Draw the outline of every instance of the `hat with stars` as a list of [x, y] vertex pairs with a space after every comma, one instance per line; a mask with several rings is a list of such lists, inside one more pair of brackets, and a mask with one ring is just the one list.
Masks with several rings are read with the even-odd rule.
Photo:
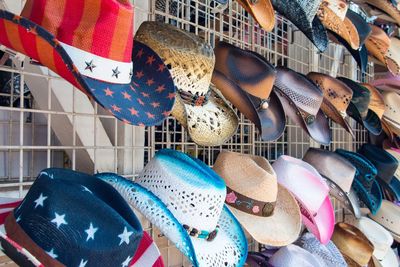
[[229, 210], [225, 204], [226, 192], [226, 185], [223, 179], [203, 162], [179, 151], [164, 149], [158, 152], [133, 182], [120, 176], [110, 173], [96, 174], [97, 177], [113, 185], [132, 206], [139, 211], [171, 241], [191, 262], [194, 267], [215, 266], [235, 267], [244, 265], [247, 254], [247, 240], [239, 222]]
[[6, 47], [11, 54], [16, 54], [11, 49], [28, 56], [56, 73], [86, 94], [110, 112], [117, 118], [129, 124], [150, 126], [160, 124], [169, 115], [174, 103], [175, 86], [172, 78], [164, 63], [158, 55], [144, 43], [133, 40], [133, 20], [134, 12], [133, 7], [129, 0], [84, 0], [80, 1], [68, 0], [27, 0], [21, 16], [0, 9], [0, 44]]
[[4, 222], [5, 234], [0, 230], [0, 248], [13, 260], [20, 266], [78, 266], [82, 267], [97, 266], [151, 266], [164, 267], [163, 261], [157, 248], [148, 234], [143, 232], [140, 222], [127, 203], [113, 187], [96, 177], [64, 169], [48, 169], [41, 172], [22, 202], [15, 210], [8, 215]]

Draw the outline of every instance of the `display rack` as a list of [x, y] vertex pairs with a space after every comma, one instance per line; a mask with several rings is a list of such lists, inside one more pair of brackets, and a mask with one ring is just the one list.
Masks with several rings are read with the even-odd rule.
[[[135, 127], [122, 124], [96, 104], [90, 101], [83, 94], [42, 67], [32, 64], [26, 58], [24, 63], [15, 58], [8, 60], [9, 66], [0, 66], [0, 76], [9, 76], [11, 80], [9, 90], [0, 89], [0, 196], [23, 197], [27, 190], [41, 170], [48, 167], [70, 168], [86, 172], [111, 171], [133, 179], [156, 151], [162, 148], [171, 148], [191, 154], [212, 166], [219, 152], [223, 149], [264, 156], [273, 162], [280, 154], [286, 154], [296, 157], [301, 157], [309, 147], [320, 147], [300, 128], [288, 120], [284, 136], [273, 142], [263, 142], [254, 126], [240, 114], [240, 123], [238, 131], [225, 145], [216, 147], [201, 147], [192, 142], [185, 131], [171, 116], [161, 126], [148, 128]], [[367, 73], [362, 77], [350, 55], [341, 46], [331, 43], [327, 51], [322, 54], [317, 52], [303, 34], [286, 20], [278, 16], [276, 26], [273, 32], [267, 33], [260, 29], [239, 5], [236, 1], [229, 0], [228, 7], [214, 6], [216, 1], [206, 0], [137, 0], [135, 4], [135, 29], [145, 20], [156, 20], [172, 24], [197, 34], [213, 45], [221, 39], [241, 47], [253, 50], [263, 55], [274, 65], [285, 65], [297, 71], [304, 73], [315, 71], [367, 81], [373, 76], [373, 64], [368, 65]], [[166, 266], [189, 266], [188, 262], [171, 243], [147, 222], [143, 221], [143, 226], [155, 239], [162, 253]], [[345, 130], [332, 123], [333, 139], [329, 149], [341, 148], [354, 150], [367, 141], [366, 132], [351, 121], [356, 138], [353, 140]], [[7, 8], [17, 9], [23, 7], [24, 1], [3, 1]], [[343, 220], [344, 210], [334, 202], [337, 220]], [[25, 81], [30, 91], [25, 93], [18, 89]], [[259, 245], [249, 239], [250, 249], [257, 249]]]

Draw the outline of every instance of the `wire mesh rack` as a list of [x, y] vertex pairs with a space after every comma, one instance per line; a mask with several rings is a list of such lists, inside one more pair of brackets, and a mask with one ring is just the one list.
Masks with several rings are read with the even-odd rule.
[[[28, 58], [21, 62], [17, 57], [1, 57], [0, 74], [0, 196], [23, 197], [40, 171], [49, 167], [62, 167], [92, 173], [99, 171], [111, 171], [133, 179], [159, 148], [170, 148], [182, 151], [200, 159], [211, 166], [222, 149], [263, 156], [272, 161], [283, 154], [301, 158], [309, 147], [320, 147], [302, 129], [288, 120], [286, 129], [282, 137], [273, 142], [263, 142], [254, 125], [239, 113], [240, 123], [238, 131], [226, 144], [216, 147], [201, 147], [191, 141], [185, 130], [171, 116], [160, 126], [147, 128], [124, 125], [79, 91], [47, 69], [32, 63]], [[141, 0], [135, 2], [135, 29], [144, 20], [156, 20], [171, 24], [201, 36], [212, 45], [221, 40], [255, 51], [266, 57], [273, 64], [286, 66], [303, 73], [315, 71], [348, 77], [360, 81], [367, 81], [373, 77], [373, 64], [368, 65], [367, 73], [362, 76], [351, 57], [341, 46], [331, 43], [325, 53], [318, 53], [311, 44], [298, 29], [285, 19], [278, 15], [275, 29], [270, 33], [263, 31], [241, 7], [236, 1], [229, 0], [228, 5], [222, 6], [211, 0]], [[143, 219], [143, 226], [156, 240], [167, 266], [191, 266], [184, 256], [156, 229]], [[329, 149], [341, 148], [354, 150], [367, 141], [366, 132], [353, 121], [351, 121], [356, 138], [353, 140], [345, 130], [332, 122], [333, 141]], [[2, 6], [18, 13], [25, 1], [2, 0]], [[337, 220], [343, 220], [344, 210], [334, 201]], [[249, 238], [249, 249], [258, 249], [258, 244]], [[0, 265], [10, 263], [2, 258]]]

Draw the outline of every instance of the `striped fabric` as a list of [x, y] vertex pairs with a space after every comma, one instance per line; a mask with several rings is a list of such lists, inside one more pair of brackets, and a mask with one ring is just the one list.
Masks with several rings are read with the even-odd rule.
[[21, 14], [24, 17], [36, 23], [44, 28], [56, 37], [59, 41], [99, 56], [122, 62], [131, 62], [131, 54], [133, 42], [133, 8], [128, 0], [117, 0], [115, 1], [105, 0], [28, 0]]

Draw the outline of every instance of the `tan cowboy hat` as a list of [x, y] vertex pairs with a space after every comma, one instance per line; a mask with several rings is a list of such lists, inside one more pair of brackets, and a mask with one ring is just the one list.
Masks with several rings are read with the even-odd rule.
[[170, 71], [175, 83], [177, 90], [176, 101], [171, 114], [177, 119], [180, 124], [188, 130], [189, 135], [194, 142], [200, 145], [209, 146], [221, 145], [225, 142], [236, 132], [238, 125], [238, 118], [236, 114], [219, 92], [211, 83], [211, 79], [215, 63], [215, 57], [212, 47], [197, 36], [168, 24], [147, 21], [142, 24], [143, 30], [136, 38], [140, 41], [146, 40], [146, 44], [154, 50], [165, 62]]
[[323, 25], [329, 30], [335, 33], [340, 36], [354, 49], [358, 49], [360, 46], [360, 41], [358, 33], [356, 28], [354, 24], [346, 16], [348, 8], [348, 2], [344, 0], [323, 0], [320, 6], [317, 14]]
[[223, 151], [218, 156], [213, 168], [225, 181], [227, 188], [227, 192], [226, 203], [234, 215], [243, 226], [257, 242], [271, 246], [285, 246], [295, 241], [299, 236], [301, 229], [301, 215], [299, 206], [291, 193], [277, 182], [277, 177], [272, 167], [264, 157], [250, 155], [246, 155], [233, 152]]
[[250, 0], [237, 0], [237, 1], [256, 21], [264, 30], [268, 31], [272, 31], [275, 25], [275, 13], [272, 4], [270, 0], [256, 0], [258, 1]]
[[372, 30], [365, 43], [367, 49], [369, 54], [375, 58], [381, 63], [385, 66], [387, 66], [388, 62], [386, 57], [391, 43], [391, 41], [388, 35], [386, 34], [384, 30], [377, 26], [376, 25], [370, 24], [370, 26]]
[[391, 40], [391, 42], [388, 50], [386, 54], [387, 67], [389, 71], [395, 75], [399, 75], [400, 73], [400, 39], [396, 38], [397, 37], [393, 37], [389, 39]]
[[365, 3], [385, 13], [395, 20], [398, 25], [400, 26], [400, 12], [397, 6], [394, 5], [391, 0], [364, 0]]
[[385, 103], [385, 112], [383, 116], [383, 120], [384, 120], [391, 131], [395, 134], [399, 136], [400, 136], [400, 95], [395, 92], [386, 91], [382, 91], [382, 95]]
[[361, 85], [368, 89], [370, 92], [371, 93], [370, 102], [368, 106], [368, 108], [374, 112], [381, 120], [383, 116], [385, 111], [385, 103], [382, 95], [375, 87], [370, 84], [366, 83], [362, 83]]

